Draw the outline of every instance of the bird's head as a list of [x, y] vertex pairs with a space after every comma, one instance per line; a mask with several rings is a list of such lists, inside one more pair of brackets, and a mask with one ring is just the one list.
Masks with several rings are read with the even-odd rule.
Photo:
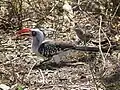
[[38, 29], [25, 28], [20, 30], [16, 33], [18, 37], [19, 36], [23, 36], [28, 35], [32, 37], [33, 43], [31, 44], [35, 44], [39, 45], [44, 41], [45, 37], [45, 35], [43, 31], [41, 31]]
[[32, 38], [37, 37], [41, 37], [39, 36], [45, 37], [45, 35], [43, 31], [41, 31], [38, 29], [25, 28], [20, 30], [16, 33], [18, 37], [19, 36], [23, 36], [28, 35], [34, 37]]

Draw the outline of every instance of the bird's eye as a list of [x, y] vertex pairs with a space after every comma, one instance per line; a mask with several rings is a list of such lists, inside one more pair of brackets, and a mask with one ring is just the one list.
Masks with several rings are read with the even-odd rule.
[[34, 31], [32, 31], [32, 36], [36, 36], [37, 33]]

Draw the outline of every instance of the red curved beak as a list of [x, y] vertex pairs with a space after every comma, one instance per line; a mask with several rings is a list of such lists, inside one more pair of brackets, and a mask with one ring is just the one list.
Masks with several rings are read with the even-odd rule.
[[30, 35], [31, 30], [29, 29], [31, 28], [26, 28], [19, 30], [16, 34], [17, 36]]

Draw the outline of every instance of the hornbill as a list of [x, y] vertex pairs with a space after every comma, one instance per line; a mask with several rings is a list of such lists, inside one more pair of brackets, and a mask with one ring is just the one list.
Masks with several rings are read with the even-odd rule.
[[58, 55], [60, 52], [65, 51], [70, 49], [84, 51], [91, 51], [98, 52], [99, 50], [99, 48], [95, 47], [84, 47], [76, 45], [70, 42], [62, 41], [47, 40], [45, 37], [45, 36], [44, 32], [38, 29], [25, 28], [20, 30], [16, 33], [19, 37], [20, 36], [28, 34], [32, 37], [32, 50], [35, 54], [45, 56], [43, 57], [51, 58], [55, 55]]

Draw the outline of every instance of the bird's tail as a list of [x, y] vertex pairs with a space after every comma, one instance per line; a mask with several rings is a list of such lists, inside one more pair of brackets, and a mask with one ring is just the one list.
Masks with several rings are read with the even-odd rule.
[[[98, 52], [100, 51], [100, 48], [99, 47], [87, 46], [77, 46], [79, 45], [73, 47], [74, 50], [85, 51]], [[110, 48], [108, 47], [101, 47], [102, 52], [108, 52], [108, 49], [110, 53], [111, 51], [111, 50], [115, 49], [114, 50], [116, 49], [115, 46], [111, 46]]]
[[[55, 43], [65, 50], [72, 49], [74, 50], [85, 51], [98, 52], [100, 51], [99, 47], [89, 46], [80, 46], [75, 44], [71, 42], [59, 42], [59, 41]], [[109, 47], [101, 47], [102, 52], [107, 52], [109, 49]], [[113, 47], [110, 48], [113, 49]]]

